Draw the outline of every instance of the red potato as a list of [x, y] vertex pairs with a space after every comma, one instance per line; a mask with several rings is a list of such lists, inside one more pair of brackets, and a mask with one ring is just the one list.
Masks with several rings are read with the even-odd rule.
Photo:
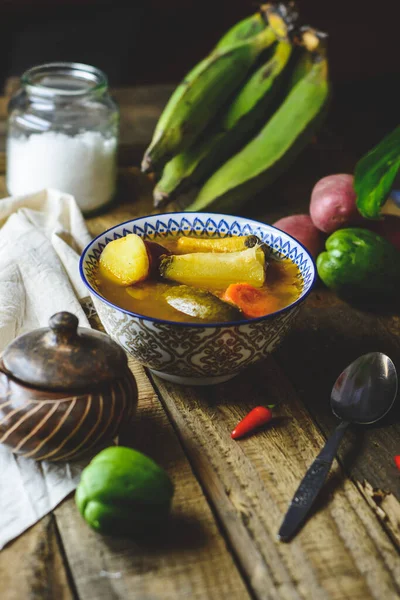
[[305, 246], [312, 256], [316, 258], [323, 249], [324, 245], [324, 237], [320, 230], [314, 225], [309, 215], [302, 214], [285, 217], [275, 222], [273, 225], [292, 236]]
[[316, 183], [312, 191], [310, 205], [310, 215], [313, 222], [317, 228], [325, 233], [329, 234], [341, 228], [358, 225], [362, 226], [363, 219], [359, 213], [356, 206], [356, 194], [353, 188], [353, 183], [354, 177], [349, 174], [337, 174], [324, 177]]

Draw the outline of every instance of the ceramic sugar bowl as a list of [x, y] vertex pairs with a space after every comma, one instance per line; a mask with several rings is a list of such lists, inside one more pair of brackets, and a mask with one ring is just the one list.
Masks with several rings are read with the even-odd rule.
[[128, 367], [126, 356], [121, 347], [105, 334], [86, 328], [78, 327], [78, 319], [72, 313], [60, 312], [51, 317], [48, 328], [42, 328], [21, 336], [8, 345], [0, 359], [0, 443], [6, 444], [14, 453], [37, 460], [73, 460], [92, 452], [114, 438], [134, 416], [138, 394], [135, 380]]

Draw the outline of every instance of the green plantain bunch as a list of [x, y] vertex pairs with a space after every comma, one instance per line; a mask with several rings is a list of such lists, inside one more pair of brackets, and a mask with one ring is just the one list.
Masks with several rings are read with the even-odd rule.
[[259, 11], [239, 22], [222, 37], [211, 53], [191, 70], [172, 94], [156, 126], [151, 143], [145, 153], [142, 163], [142, 171], [155, 173], [154, 204], [159, 209], [193, 188], [197, 191], [196, 198], [184, 209], [233, 212], [274, 180], [285, 170], [314, 135], [325, 115], [329, 92], [328, 70], [325, 40], [326, 36], [312, 28], [298, 26], [298, 13], [294, 2], [263, 4]]

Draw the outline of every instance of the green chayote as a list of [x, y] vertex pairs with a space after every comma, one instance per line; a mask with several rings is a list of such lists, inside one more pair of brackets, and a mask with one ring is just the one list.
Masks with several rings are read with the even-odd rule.
[[173, 485], [167, 473], [150, 458], [135, 450], [121, 446], [114, 446], [105, 449], [98, 454], [83, 471], [80, 482], [77, 489], [75, 498], [78, 509], [88, 524], [98, 531], [109, 534], [134, 533], [141, 533], [163, 522], [168, 515], [174, 490]]
[[379, 235], [369, 230], [358, 228], [339, 229], [328, 237], [326, 241], [326, 250], [317, 257], [317, 268], [319, 276], [326, 286], [334, 290], [340, 295], [361, 300], [366, 300], [382, 298], [387, 300], [394, 296], [400, 284], [400, 252], [389, 242]]

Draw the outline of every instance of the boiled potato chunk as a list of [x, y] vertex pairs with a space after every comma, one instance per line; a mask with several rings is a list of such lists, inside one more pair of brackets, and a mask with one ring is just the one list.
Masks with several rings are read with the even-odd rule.
[[127, 236], [113, 241], [106, 245], [100, 257], [99, 265], [104, 274], [121, 286], [128, 286], [148, 278], [150, 267], [150, 261], [146, 246], [142, 238], [136, 234], [128, 234]]

